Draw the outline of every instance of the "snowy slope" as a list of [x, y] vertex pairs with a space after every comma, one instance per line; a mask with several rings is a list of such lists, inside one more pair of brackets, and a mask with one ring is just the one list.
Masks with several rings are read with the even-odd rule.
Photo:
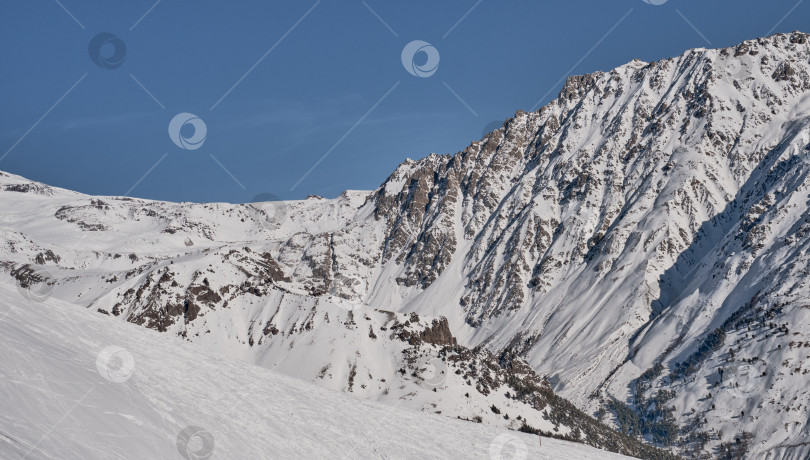
[[39, 459], [74, 458], [150, 458], [154, 459], [207, 458], [535, 458], [546, 459], [627, 458], [581, 445], [460, 421], [387, 407], [317, 387], [216, 354], [202, 353], [188, 344], [159, 333], [109, 321], [62, 301], [34, 302], [21, 297], [13, 286], [0, 283], [0, 344], [4, 351], [0, 371], [0, 457]]
[[[498, 129], [458, 153], [405, 161], [376, 191], [345, 193], [337, 198], [246, 205], [167, 203], [116, 197], [90, 197], [0, 174], [0, 268], [28, 293], [70, 301], [107, 316], [178, 336], [224, 353], [331, 388], [391, 404], [454, 417], [482, 417], [484, 423], [515, 428], [515, 410], [536, 428], [574, 437], [577, 431], [536, 403], [504, 398], [510, 363], [530, 364], [529, 378], [548, 379], [554, 391], [588, 413], [648, 441], [694, 455], [721, 455], [730, 449], [778, 458], [807, 455], [809, 390], [801, 360], [810, 332], [804, 330], [810, 188], [806, 158], [810, 144], [810, 41], [799, 32], [751, 40], [727, 49], [698, 49], [653, 63], [633, 61], [614, 70], [569, 78], [558, 98], [535, 113], [519, 112]], [[421, 385], [432, 358], [446, 357], [448, 333], [456, 341], [470, 375], [451, 372], [437, 388]], [[419, 317], [412, 332], [421, 333], [446, 317], [441, 343], [410, 343], [388, 328], [390, 313], [403, 325], [412, 312]], [[494, 361], [498, 378], [478, 372]], [[509, 420], [487, 409], [493, 404], [511, 414]]]

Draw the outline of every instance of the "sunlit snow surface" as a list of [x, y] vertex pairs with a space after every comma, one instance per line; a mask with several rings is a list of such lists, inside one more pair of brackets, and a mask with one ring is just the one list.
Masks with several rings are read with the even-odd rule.
[[75, 458], [87, 459], [278, 458], [446, 458], [607, 459], [624, 457], [584, 446], [437, 416], [395, 409], [333, 392], [257, 367], [211, 353], [201, 354], [190, 345], [161, 334], [132, 325], [110, 321], [77, 306], [54, 300], [36, 302], [23, 298], [15, 287], [0, 283], [0, 449], [0, 458], [56, 459]]

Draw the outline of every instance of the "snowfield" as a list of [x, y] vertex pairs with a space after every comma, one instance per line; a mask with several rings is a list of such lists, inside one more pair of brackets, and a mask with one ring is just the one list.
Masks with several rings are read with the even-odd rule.
[[193, 346], [169, 336], [127, 324], [110, 321], [83, 308], [53, 299], [40, 303], [24, 298], [15, 286], [0, 283], [0, 396], [0, 458], [54, 459], [335, 458], [378, 458], [395, 459], [448, 458], [617, 459], [626, 457], [571, 443], [529, 435], [443, 417], [392, 408], [328, 390], [213, 353], [201, 353]]

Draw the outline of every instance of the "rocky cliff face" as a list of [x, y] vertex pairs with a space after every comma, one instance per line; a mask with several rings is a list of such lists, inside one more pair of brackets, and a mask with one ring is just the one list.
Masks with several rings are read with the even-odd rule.
[[[808, 397], [799, 351], [810, 338], [803, 329], [810, 217], [807, 155], [810, 144], [810, 46], [807, 35], [797, 32], [748, 41], [730, 49], [688, 51], [680, 56], [651, 63], [633, 61], [614, 70], [569, 78], [557, 99], [535, 113], [522, 112], [459, 153], [406, 161], [374, 192], [347, 192], [336, 199], [250, 205], [181, 205], [115, 198], [89, 198], [8, 176], [3, 177], [3, 197], [22, 197], [16, 207], [38, 210], [36, 223], [9, 205], [3, 225], [5, 266], [35, 287], [52, 286], [53, 295], [154, 328], [178, 334], [273, 367], [297, 349], [301, 360], [318, 361], [292, 332], [318, 330], [323, 304], [357, 315], [378, 309], [432, 319], [419, 331], [403, 332], [398, 342], [480, 350], [522, 359], [576, 406], [645, 440], [696, 454], [721, 454], [744, 446], [751, 454], [804, 455]], [[758, 374], [723, 391], [725, 369], [741, 367], [743, 362]], [[39, 266], [52, 283], [39, 282], [26, 266]], [[333, 365], [354, 362], [341, 354], [328, 360]]]

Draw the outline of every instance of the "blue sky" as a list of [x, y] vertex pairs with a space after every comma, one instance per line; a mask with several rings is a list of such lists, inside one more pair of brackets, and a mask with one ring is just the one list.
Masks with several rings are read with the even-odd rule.
[[[262, 192], [290, 200], [313, 194], [333, 197], [345, 189], [373, 189], [404, 159], [462, 150], [495, 120], [504, 120], [519, 110], [530, 110], [555, 98], [564, 76], [614, 68], [633, 59], [654, 60], [674, 56], [689, 48], [726, 46], [774, 32], [810, 31], [810, 1], [696, 0], [624, 0], [597, 1], [465, 0], [420, 1], [346, 0], [251, 1], [153, 0], [118, 2], [82, 0], [0, 0], [0, 169], [43, 182], [91, 194], [125, 195], [164, 200], [246, 202]], [[181, 112], [196, 115], [208, 131], [201, 147], [189, 151], [174, 143], [168, 131], [170, 121]], [[415, 39], [429, 43], [438, 55], [438, 69], [429, 77], [412, 76], [402, 64], [402, 50]], [[95, 63], [88, 50], [92, 39], [102, 33], [117, 37], [94, 55], [102, 64], [122, 42], [126, 48], [124, 60], [105, 69]], [[191, 137], [195, 130], [187, 124], [174, 139]], [[415, 54], [415, 65], [426, 65], [424, 52]]]

